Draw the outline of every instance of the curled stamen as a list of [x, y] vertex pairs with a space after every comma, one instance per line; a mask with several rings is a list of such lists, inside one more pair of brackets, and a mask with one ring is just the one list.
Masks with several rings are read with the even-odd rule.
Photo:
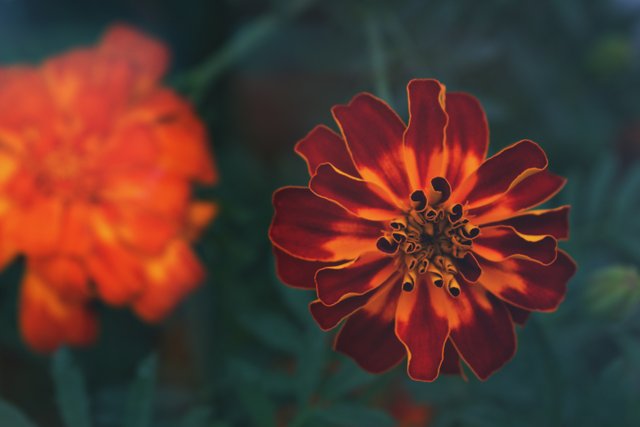
[[376, 243], [377, 248], [384, 253], [392, 255], [396, 253], [399, 247], [398, 243], [383, 236], [378, 239]]
[[403, 230], [406, 228], [407, 224], [406, 218], [398, 218], [390, 222], [390, 224], [391, 228], [395, 230]]
[[399, 243], [403, 243], [407, 238], [406, 234], [401, 232], [393, 232], [392, 235], [393, 239], [397, 242]]
[[451, 194], [451, 189], [450, 185], [446, 179], [442, 177], [436, 177], [431, 180], [431, 184], [433, 189], [433, 197], [429, 197], [433, 205], [437, 205], [446, 202], [449, 198]]
[[467, 223], [462, 229], [462, 234], [466, 237], [470, 239], [472, 239], [478, 236], [480, 232], [480, 228], [471, 224]]
[[460, 295], [461, 291], [460, 286], [457, 281], [454, 277], [451, 277], [447, 286], [447, 289], [450, 295], [454, 297], [458, 297]]
[[416, 190], [410, 195], [410, 199], [412, 203], [413, 208], [417, 211], [420, 212], [424, 210], [427, 206], [427, 197], [424, 192], [425, 191], [420, 190]]
[[452, 224], [455, 223], [461, 219], [463, 214], [463, 208], [461, 204], [455, 204], [450, 207], [448, 211], [448, 216], [449, 220]]
[[409, 272], [410, 273], [405, 274], [403, 281], [402, 286], [403, 291], [409, 292], [413, 290], [415, 282], [415, 277], [413, 273]]
[[427, 258], [423, 258], [420, 262], [418, 268], [418, 272], [419, 274], [423, 274], [426, 273], [429, 265], [429, 261]]

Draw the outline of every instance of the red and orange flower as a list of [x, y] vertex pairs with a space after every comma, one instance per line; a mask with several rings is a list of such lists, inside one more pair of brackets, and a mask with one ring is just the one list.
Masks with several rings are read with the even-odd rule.
[[20, 324], [24, 338], [35, 350], [50, 351], [62, 344], [83, 345], [95, 339], [97, 324], [90, 303], [95, 297], [115, 306], [129, 305], [146, 321], [157, 321], [167, 314], [179, 300], [201, 281], [204, 271], [189, 244], [215, 214], [215, 204], [191, 200], [191, 183], [213, 184], [218, 178], [208, 148], [204, 127], [188, 103], [171, 90], [159, 84], [168, 66], [168, 52], [164, 45], [125, 26], [117, 26], [110, 29], [97, 47], [79, 49], [48, 59], [40, 67], [14, 66], [0, 68], [0, 263], [4, 266], [18, 254], [26, 257], [26, 273], [21, 289]]
[[417, 380], [432, 381], [441, 373], [460, 373], [460, 357], [481, 380], [488, 377], [513, 357], [516, 347], [514, 323], [523, 323], [530, 311], [554, 311], [564, 298], [567, 282], [576, 270], [572, 259], [557, 247], [557, 241], [568, 238], [568, 206], [545, 210], [529, 210], [557, 194], [566, 180], [547, 171], [548, 161], [542, 148], [528, 140], [520, 141], [487, 159], [488, 127], [484, 112], [476, 99], [464, 93], [445, 93], [445, 86], [434, 80], [412, 80], [408, 86], [410, 120], [407, 126], [383, 101], [369, 94], [359, 94], [347, 105], [335, 106], [332, 113], [341, 131], [341, 136], [323, 126], [315, 127], [295, 148], [306, 161], [311, 177], [308, 187], [285, 187], [274, 193], [275, 214], [270, 230], [280, 279], [293, 287], [316, 290], [318, 299], [310, 305], [311, 313], [322, 328], [328, 331], [346, 319], [335, 341], [335, 349], [349, 355], [368, 371], [383, 372], [408, 357], [408, 375]]

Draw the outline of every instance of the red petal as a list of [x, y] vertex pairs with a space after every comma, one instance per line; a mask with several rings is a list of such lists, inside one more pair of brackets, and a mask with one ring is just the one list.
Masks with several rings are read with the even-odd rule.
[[313, 176], [320, 165], [324, 163], [330, 163], [339, 170], [352, 176], [356, 177], [360, 176], [355, 167], [344, 141], [341, 137], [326, 126], [321, 125], [315, 127], [311, 132], [296, 144], [295, 150], [306, 162], [310, 176]]
[[469, 216], [473, 216], [475, 224], [483, 224], [503, 219], [512, 216], [514, 212], [536, 206], [548, 200], [560, 191], [567, 181], [563, 178], [555, 175], [546, 170], [528, 176], [510, 188], [498, 199], [484, 205], [469, 209]]
[[477, 376], [482, 380], [486, 379], [514, 356], [516, 349], [516, 339], [512, 320], [505, 304], [486, 292], [477, 285], [467, 285], [456, 299], [449, 298], [449, 320], [451, 331], [451, 340], [462, 358]]
[[348, 297], [333, 305], [329, 306], [325, 305], [318, 299], [309, 304], [309, 308], [312, 315], [316, 321], [323, 330], [329, 330], [333, 328], [345, 318], [366, 304], [378, 292], [378, 288], [365, 294]]
[[319, 270], [316, 276], [317, 293], [320, 300], [327, 305], [332, 305], [338, 302], [345, 297], [355, 295], [360, 295], [380, 286], [397, 270], [395, 263], [395, 259], [379, 252], [370, 252], [363, 255], [353, 262], [345, 266], [329, 267]]
[[33, 272], [56, 291], [60, 297], [66, 300], [79, 301], [85, 301], [91, 296], [92, 292], [89, 286], [89, 281], [88, 274], [85, 267], [81, 261], [74, 257], [62, 256], [53, 256], [44, 258], [32, 258], [28, 259], [28, 269]]
[[356, 312], [348, 318], [335, 339], [335, 349], [351, 357], [364, 369], [373, 373], [384, 372], [399, 363], [405, 356], [404, 348], [397, 338], [394, 332], [394, 314], [400, 289], [399, 283], [395, 283], [382, 292], [378, 292], [369, 302], [366, 306]]
[[548, 236], [528, 236], [522, 235], [515, 231], [512, 227], [504, 226], [492, 226], [490, 227], [482, 227], [480, 235], [473, 241], [473, 252], [490, 261], [499, 262], [504, 260], [513, 256], [522, 256], [539, 262], [546, 265], [550, 264], [555, 260], [557, 252], [557, 243], [554, 237]]
[[23, 337], [30, 347], [38, 351], [47, 353], [52, 352], [62, 345], [67, 344], [80, 346], [92, 344], [97, 334], [97, 323], [94, 313], [88, 306], [86, 301], [64, 299], [47, 283], [31, 271], [27, 271], [21, 290], [20, 325]]
[[372, 220], [389, 220], [403, 214], [389, 201], [389, 195], [382, 188], [375, 184], [355, 178], [340, 172], [331, 165], [325, 164], [317, 168], [316, 175], [312, 177], [309, 186], [312, 191], [322, 197], [333, 201], [359, 217]]
[[443, 305], [444, 292], [433, 285], [429, 279], [417, 282], [412, 291], [401, 293], [396, 314], [396, 335], [404, 343], [408, 356], [408, 374], [413, 379], [423, 381], [434, 381], [438, 376], [444, 355], [444, 346], [449, 334], [449, 329], [446, 309]]
[[509, 311], [514, 322], [519, 325], [524, 325], [530, 316], [531, 312], [507, 303], [504, 303]]
[[501, 196], [508, 189], [518, 181], [538, 171], [546, 168], [548, 163], [545, 153], [537, 144], [531, 141], [525, 140], [511, 145], [485, 161], [477, 170], [467, 177], [461, 185], [452, 195], [451, 200], [463, 204], [468, 202], [470, 209], [490, 202]]
[[424, 79], [417, 79], [409, 82], [407, 89], [409, 104], [409, 112], [410, 120], [404, 136], [405, 154], [407, 161], [407, 169], [411, 178], [411, 183], [414, 189], [428, 189], [431, 178], [443, 175], [443, 157], [445, 133], [445, 127], [448, 119], [445, 113], [445, 87], [436, 80]]
[[363, 179], [379, 185], [401, 200], [405, 200], [410, 193], [409, 182], [406, 174], [402, 141], [405, 127], [402, 121], [392, 109], [383, 101], [369, 94], [359, 94], [347, 105], [333, 107], [332, 111], [335, 119], [340, 127], [355, 165]]
[[445, 176], [452, 188], [456, 188], [468, 175], [475, 171], [486, 157], [489, 139], [489, 131], [486, 116], [478, 100], [472, 96], [464, 93], [448, 93], [446, 97], [446, 112], [449, 119], [446, 131], [447, 170]]
[[565, 252], [558, 250], [558, 256], [552, 264], [545, 266], [535, 262], [522, 259], [511, 258], [498, 263], [480, 259], [482, 274], [478, 282], [491, 293], [511, 304], [527, 310], [544, 311], [554, 311], [564, 298], [568, 280], [574, 275], [576, 268], [575, 264]]
[[376, 246], [376, 240], [380, 237], [382, 228], [379, 223], [362, 219], [351, 214], [336, 204], [317, 196], [307, 189], [299, 187], [286, 187], [275, 192], [273, 199], [275, 214], [269, 232], [272, 243], [293, 256], [309, 260], [330, 261], [348, 260], [353, 259], [365, 252], [375, 250]]
[[309, 261], [294, 257], [290, 255], [278, 248], [274, 246], [273, 251], [276, 261], [276, 272], [281, 281], [290, 286], [303, 289], [315, 289], [315, 274], [322, 268], [341, 264], [340, 262], [332, 263], [313, 261]]
[[444, 374], [457, 375], [463, 375], [460, 365], [460, 359], [459, 355], [457, 351], [453, 345], [450, 339], [446, 341], [444, 352], [443, 361], [440, 369], [440, 373]]
[[480, 267], [476, 258], [472, 252], [468, 252], [462, 259], [458, 259], [456, 264], [460, 272], [468, 282], [476, 282], [480, 276], [481, 272]]
[[4, 238], [12, 242], [17, 249], [29, 255], [45, 256], [55, 252], [61, 236], [61, 229], [65, 208], [62, 201], [53, 197], [43, 197], [37, 196], [29, 205], [17, 207], [12, 210], [4, 217]]
[[563, 206], [558, 208], [546, 210], [538, 210], [530, 211], [499, 221], [485, 225], [485, 227], [490, 226], [499, 225], [512, 227], [520, 233], [528, 235], [549, 235], [557, 239], [567, 239], [569, 235], [569, 214], [570, 206]]

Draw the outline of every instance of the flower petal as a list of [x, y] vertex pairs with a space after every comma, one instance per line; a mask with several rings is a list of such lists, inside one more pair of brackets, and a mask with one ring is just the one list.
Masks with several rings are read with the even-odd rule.
[[445, 146], [447, 165], [445, 176], [452, 188], [456, 188], [465, 178], [478, 168], [487, 155], [489, 139], [489, 131], [486, 116], [478, 100], [473, 96], [463, 93], [447, 93], [446, 98], [446, 110], [449, 120], [446, 129], [446, 142]]
[[456, 299], [449, 298], [449, 320], [451, 331], [451, 340], [462, 358], [477, 376], [482, 380], [486, 379], [514, 356], [516, 349], [516, 338], [511, 317], [504, 303], [486, 292], [479, 285], [467, 285]]
[[453, 345], [450, 339], [448, 339], [445, 344], [443, 360], [442, 364], [440, 368], [440, 374], [460, 375], [464, 375], [460, 365], [460, 357], [457, 351]]
[[529, 317], [531, 313], [530, 311], [517, 307], [507, 303], [505, 304], [511, 315], [513, 321], [517, 324], [521, 326], [525, 324]]
[[560, 191], [566, 182], [566, 179], [553, 174], [547, 170], [543, 170], [526, 177], [511, 187], [499, 198], [487, 204], [475, 207], [469, 208], [469, 215], [474, 217], [474, 222], [481, 225], [487, 223], [497, 221], [511, 216], [516, 212], [532, 207], [536, 206], [548, 200]]
[[356, 167], [363, 179], [377, 184], [394, 195], [400, 200], [405, 200], [411, 191], [409, 185], [404, 162], [403, 144], [402, 144], [405, 125], [393, 110], [383, 101], [367, 93], [356, 96], [348, 105], [335, 106], [332, 111], [335, 119], [340, 127], [350, 153]]
[[519, 233], [529, 235], [548, 235], [561, 240], [567, 239], [569, 234], [569, 214], [570, 206], [563, 206], [555, 209], [529, 211], [495, 222], [485, 225], [485, 227], [497, 225], [513, 227]]
[[54, 256], [43, 258], [32, 258], [28, 259], [28, 269], [53, 288], [62, 299], [73, 301], [85, 301], [93, 295], [89, 285], [89, 278], [85, 266], [77, 258], [65, 256]]
[[272, 243], [293, 256], [309, 260], [330, 261], [351, 260], [368, 251], [375, 250], [376, 240], [380, 237], [382, 228], [379, 223], [358, 218], [336, 204], [317, 196], [306, 188], [298, 187], [286, 187], [275, 192], [273, 199], [275, 213], [269, 233]]
[[451, 196], [452, 201], [464, 204], [469, 202], [469, 209], [489, 203], [495, 200], [519, 181], [534, 173], [546, 168], [548, 163], [545, 153], [535, 142], [523, 140], [508, 147], [483, 162], [477, 170], [467, 177]]
[[365, 294], [348, 297], [333, 305], [329, 306], [325, 305], [322, 301], [318, 299], [310, 303], [309, 309], [315, 320], [321, 328], [326, 331], [331, 329], [338, 325], [342, 320], [365, 305], [380, 289], [375, 289]]
[[557, 243], [556, 239], [550, 236], [526, 236], [519, 233], [513, 228], [508, 226], [491, 226], [489, 227], [482, 227], [480, 235], [473, 241], [473, 252], [490, 261], [499, 262], [514, 256], [519, 256], [548, 265], [555, 260], [557, 252]]
[[157, 82], [160, 78], [165, 73], [168, 66], [169, 56], [167, 48], [161, 43], [143, 34], [132, 27], [125, 25], [114, 25], [108, 29], [102, 40], [99, 48], [102, 55], [112, 58], [127, 61], [136, 73], [138, 82], [139, 89], [142, 90], [150, 87]]
[[312, 131], [296, 144], [295, 150], [306, 162], [310, 176], [314, 176], [319, 165], [325, 163], [329, 163], [342, 172], [350, 175], [356, 177], [360, 176], [354, 166], [353, 161], [344, 141], [340, 136], [324, 125], [320, 125], [315, 127]]
[[395, 259], [380, 252], [370, 252], [362, 255], [350, 264], [324, 268], [318, 271], [315, 278], [318, 297], [325, 305], [332, 305], [349, 296], [363, 294], [383, 284], [397, 270]]
[[562, 250], [558, 250], [558, 255], [555, 261], [547, 266], [528, 260], [512, 258], [499, 262], [495, 262], [479, 259], [482, 270], [482, 274], [478, 282], [490, 292], [508, 303], [527, 310], [544, 311], [554, 311], [564, 298], [566, 291], [566, 285], [575, 272], [576, 266], [572, 259]]
[[355, 178], [340, 172], [330, 164], [323, 164], [317, 168], [316, 175], [312, 177], [309, 186], [312, 191], [319, 196], [333, 201], [359, 217], [372, 220], [389, 220], [403, 214], [389, 200], [389, 196], [382, 188], [375, 184]]
[[164, 318], [179, 302], [202, 282], [205, 276], [204, 269], [194, 252], [184, 240], [176, 239], [170, 244], [162, 255], [147, 262], [144, 267], [146, 287], [143, 292], [133, 303], [133, 309], [143, 319], [149, 322], [157, 322]]
[[426, 79], [416, 79], [409, 82], [407, 89], [409, 108], [409, 123], [404, 136], [404, 144], [407, 169], [414, 189], [424, 189], [429, 188], [430, 180], [437, 176], [442, 176], [444, 167], [443, 160], [445, 133], [445, 128], [448, 119], [445, 110], [445, 87], [436, 80]]
[[276, 272], [281, 281], [290, 286], [303, 289], [315, 289], [315, 275], [320, 269], [341, 264], [340, 262], [327, 262], [311, 261], [305, 260], [292, 256], [278, 248], [274, 246], [273, 251], [276, 261]]
[[20, 328], [24, 339], [30, 347], [40, 352], [47, 353], [52, 352], [62, 345], [67, 344], [82, 346], [92, 344], [97, 334], [97, 324], [95, 315], [88, 305], [86, 301], [64, 299], [47, 283], [31, 271], [28, 270], [21, 286], [20, 321]]
[[4, 238], [13, 242], [17, 249], [29, 255], [44, 256], [56, 251], [61, 235], [62, 220], [64, 215], [65, 208], [62, 201], [54, 197], [37, 196], [27, 205], [13, 208], [4, 218]]
[[447, 314], [442, 301], [446, 296], [442, 290], [435, 287], [425, 275], [424, 278], [417, 283], [413, 290], [408, 292], [404, 291], [400, 294], [396, 315], [396, 324], [395, 329], [397, 337], [404, 343], [408, 356], [408, 362], [407, 373], [413, 379], [423, 381], [432, 381], [437, 378], [443, 361], [445, 343], [449, 335], [449, 328]]
[[336, 350], [345, 354], [352, 358], [364, 369], [373, 373], [381, 373], [397, 365], [405, 357], [405, 351], [402, 345], [394, 333], [394, 314], [400, 289], [399, 281], [385, 288], [384, 292], [378, 292], [364, 307], [348, 317], [336, 338], [334, 346]]

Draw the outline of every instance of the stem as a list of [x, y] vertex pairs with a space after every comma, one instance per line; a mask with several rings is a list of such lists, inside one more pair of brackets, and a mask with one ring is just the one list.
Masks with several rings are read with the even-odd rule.
[[366, 32], [373, 74], [373, 78], [376, 94], [388, 102], [391, 102], [391, 93], [388, 82], [387, 63], [386, 55], [383, 47], [380, 26], [374, 14], [370, 13], [367, 18], [366, 23]]

